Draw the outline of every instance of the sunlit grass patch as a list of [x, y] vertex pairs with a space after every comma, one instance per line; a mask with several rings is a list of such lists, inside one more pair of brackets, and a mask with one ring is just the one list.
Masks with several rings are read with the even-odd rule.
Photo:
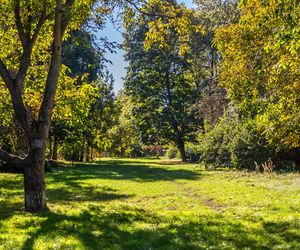
[[300, 190], [299, 174], [264, 175], [244, 172], [224, 171], [204, 171], [192, 164], [162, 163], [157, 159], [102, 159], [92, 164], [83, 164], [75, 163], [70, 167], [65, 164], [55, 167], [55, 171], [47, 174], [46, 180], [49, 211], [32, 214], [23, 212], [22, 187], [22, 179], [20, 175], [0, 174], [0, 249], [199, 249], [300, 249], [300, 224], [299, 220], [300, 204], [299, 194]]

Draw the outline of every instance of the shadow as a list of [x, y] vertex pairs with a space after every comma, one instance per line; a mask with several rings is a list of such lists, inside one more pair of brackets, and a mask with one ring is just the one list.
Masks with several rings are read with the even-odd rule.
[[114, 160], [110, 160], [108, 161], [99, 161], [92, 163], [76, 163], [72, 165], [61, 165], [58, 167], [56, 167], [54, 173], [49, 174], [50, 179], [54, 181], [77, 181], [81, 179], [91, 179], [95, 178], [117, 180], [133, 180], [138, 182], [142, 182], [165, 181], [170, 181], [182, 179], [185, 180], [194, 180], [199, 179], [200, 175], [199, 171], [188, 170], [184, 169], [172, 169], [172, 167], [158, 167], [156, 162], [140, 162], [136, 161]]
[[56, 202], [61, 201], [65, 203], [66, 202], [74, 201], [78, 202], [91, 201], [110, 201], [118, 199], [123, 199], [132, 197], [132, 195], [116, 194], [115, 191], [109, 191], [107, 192], [105, 187], [101, 187], [101, 191], [98, 190], [100, 188], [95, 189], [94, 187], [85, 187], [73, 185], [69, 183], [68, 182], [68, 187], [60, 188], [49, 188], [47, 191], [47, 195], [48, 199], [52, 202]]
[[11, 174], [7, 174], [9, 175], [1, 175], [0, 182], [0, 229], [2, 223], [6, 219], [10, 218], [11, 217], [16, 213], [23, 211], [23, 180], [21, 176], [19, 177], [14, 175], [15, 179], [11, 179]]
[[273, 222], [264, 222], [263, 225], [264, 228], [267, 233], [271, 234], [275, 234], [283, 240], [281, 241], [289, 241], [287, 242], [295, 241], [299, 243], [299, 248], [300, 246], [300, 226], [299, 222], [296, 221], [292, 222], [282, 221], [280, 222], [275, 223]]
[[[48, 201], [58, 203], [68, 203], [67, 206], [56, 206], [55, 212], [45, 211], [33, 215], [21, 212], [23, 197], [23, 187], [22, 178], [15, 175], [11, 178], [1, 177], [0, 182], [0, 235], [14, 235], [8, 233], [14, 230], [24, 236], [22, 243], [16, 241], [17, 246], [11, 249], [88, 249], [240, 249], [299, 249], [299, 222], [268, 222], [261, 220], [254, 228], [245, 218], [240, 220], [226, 213], [221, 214], [217, 211], [206, 214], [178, 213], [181, 211], [155, 213], [148, 210], [131, 206], [124, 206], [125, 202], [118, 204], [106, 204], [105, 202], [130, 198], [130, 195], [122, 194], [119, 189], [101, 184], [101, 179], [116, 180], [131, 180], [139, 182], [156, 181], [192, 180], [200, 178], [202, 172], [189, 170], [184, 168], [160, 167], [153, 162], [149, 163], [113, 160], [88, 164], [60, 165], [55, 167], [56, 171], [47, 175], [47, 183], [52, 184], [47, 190]], [[83, 181], [96, 178], [100, 181], [99, 185], [89, 186]], [[2, 223], [17, 213], [19, 215], [11, 221], [12, 229]], [[204, 202], [218, 210], [219, 205], [210, 199]], [[91, 205], [80, 206], [80, 202], [97, 201]], [[47, 244], [45, 247], [36, 244]]]
[[[23, 245], [22, 250], [32, 250], [37, 240], [46, 238], [49, 243], [46, 247], [52, 248], [52, 244], [57, 244], [62, 239], [67, 239], [71, 237], [77, 240], [74, 246], [71, 245], [65, 246], [69, 249], [78, 248], [78, 242], [84, 246], [84, 249], [209, 249], [258, 249], [265, 250], [272, 249], [281, 243], [274, 234], [270, 234], [261, 229], [248, 228], [237, 221], [236, 222], [230, 221], [225, 217], [218, 215], [199, 216], [192, 221], [188, 218], [174, 218], [161, 217], [142, 209], [125, 206], [121, 208], [121, 211], [115, 212], [104, 210], [102, 207], [92, 206], [77, 216], [46, 212], [38, 214], [44, 219], [35, 232], [31, 233]], [[55, 246], [64, 249], [64, 243]]]

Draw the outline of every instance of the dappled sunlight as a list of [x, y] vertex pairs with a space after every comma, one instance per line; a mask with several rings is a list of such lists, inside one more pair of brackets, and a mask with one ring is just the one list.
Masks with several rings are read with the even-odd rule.
[[[0, 249], [139, 249], [240, 249], [244, 248], [255, 249], [297, 249], [299, 245], [300, 222], [297, 218], [300, 208], [299, 200], [296, 195], [300, 188], [296, 184], [299, 179], [298, 174], [287, 174], [273, 176], [223, 171], [200, 171], [191, 164], [162, 165], [158, 160], [124, 159], [103, 159], [91, 164], [56, 165], [53, 172], [47, 174], [47, 191], [49, 211], [32, 214], [23, 212], [22, 195], [22, 176], [1, 174], [1, 195]], [[286, 184], [276, 188], [281, 181]]]

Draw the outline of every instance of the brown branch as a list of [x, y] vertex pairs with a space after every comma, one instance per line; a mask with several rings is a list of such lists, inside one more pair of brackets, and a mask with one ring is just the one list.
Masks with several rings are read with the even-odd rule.
[[0, 160], [1, 160], [9, 164], [16, 166], [21, 166], [23, 163], [24, 165], [25, 159], [15, 155], [9, 153], [1, 149], [0, 150]]
[[63, 6], [62, 4], [62, 0], [56, 0], [55, 19], [54, 29], [53, 34], [54, 40], [53, 40], [51, 60], [45, 89], [44, 96], [39, 113], [38, 120], [39, 123], [42, 123], [47, 126], [50, 123], [52, 111], [54, 103], [54, 99], [56, 91], [59, 75], [61, 64], [61, 53], [62, 39], [67, 27], [68, 23], [70, 19], [66, 15], [66, 11], [71, 8], [75, 1], [76, 0], [67, 0]]
[[61, 27], [62, 37], [63, 37], [67, 27], [69, 20], [65, 15], [66, 15], [66, 11], [70, 8], [71, 8], [75, 1], [76, 0], [67, 0], [64, 6], [63, 7], [64, 11], [63, 15], [64, 14], [62, 17], [62, 22]]
[[[47, 78], [44, 96], [39, 113], [38, 122], [44, 124], [44, 126], [49, 126], [50, 121], [51, 117], [54, 100], [55, 95], [58, 81], [61, 63], [62, 29], [63, 29], [62, 24], [62, 12], [63, 8], [62, 4], [62, 0], [56, 0], [55, 19], [53, 35], [54, 38], [52, 48], [52, 52], [50, 66]], [[75, 1], [73, 0], [67, 0], [67, 3]]]
[[27, 43], [27, 39], [23, 26], [22, 21], [20, 15], [20, 2], [21, 1], [17, 0], [16, 3], [14, 10], [15, 17], [15, 21], [17, 28], [19, 37], [21, 41], [23, 49], [26, 47]]
[[[19, 71], [18, 71], [16, 79], [16, 84], [21, 88], [21, 92], [22, 90], [23, 83], [26, 77], [27, 72], [30, 65], [31, 58], [32, 52], [33, 47], [38, 37], [40, 31], [44, 23], [50, 15], [46, 15], [46, 7], [44, 3], [44, 8], [33, 34], [33, 35], [30, 39], [30, 33], [29, 36], [29, 40], [26, 39], [26, 45], [23, 49], [23, 53], [21, 58], [20, 61]], [[19, 34], [20, 38], [21, 40], [21, 36]]]
[[1, 77], [5, 83], [10, 93], [12, 101], [13, 106], [17, 120], [19, 121], [22, 127], [27, 134], [29, 134], [29, 128], [30, 130], [28, 115], [29, 113], [24, 104], [23, 101], [22, 95], [20, 91], [17, 87], [13, 78], [12, 78], [3, 61], [0, 58], [0, 73]]
[[13, 80], [10, 74], [3, 61], [0, 58], [0, 75], [3, 80], [5, 83], [8, 89], [11, 89], [13, 86]]
[[140, 8], [137, 4], [130, 0], [125, 0], [125, 2], [126, 2], [133, 6], [134, 8], [135, 9], [140, 13], [147, 16], [155, 17], [168, 18], [173, 19], [174, 17], [168, 15], [162, 14], [160, 14], [153, 12], [152, 13], [143, 11], [142, 8]]

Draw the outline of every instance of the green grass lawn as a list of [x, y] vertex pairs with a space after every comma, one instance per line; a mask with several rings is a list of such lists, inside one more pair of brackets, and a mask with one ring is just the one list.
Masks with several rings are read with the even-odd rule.
[[192, 164], [178, 164], [156, 160], [118, 159], [104, 159], [92, 164], [79, 164], [56, 167], [54, 173], [48, 173], [46, 179], [49, 211], [33, 214], [23, 212], [23, 192], [22, 175], [0, 173], [0, 249], [160, 249], [300, 249], [300, 174], [256, 175], [252, 173], [227, 171], [205, 171]]

